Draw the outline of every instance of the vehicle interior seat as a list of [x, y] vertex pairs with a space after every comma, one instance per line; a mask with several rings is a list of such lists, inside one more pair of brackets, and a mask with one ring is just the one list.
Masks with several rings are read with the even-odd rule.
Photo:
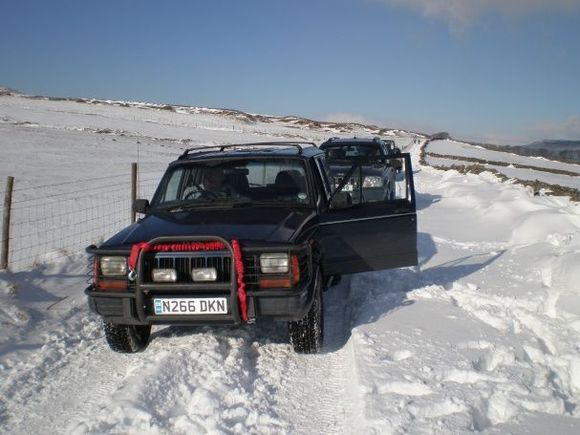
[[303, 174], [298, 170], [295, 169], [291, 170], [287, 170], [287, 171], [296, 183], [298, 186], [300, 192], [306, 192], [306, 180]]
[[249, 196], [250, 189], [248, 180], [247, 176], [241, 173], [235, 172], [225, 173], [224, 182], [229, 185], [233, 188], [241, 195], [245, 196]]
[[295, 170], [282, 170], [276, 175], [274, 186], [276, 190], [282, 194], [296, 194], [302, 191], [305, 191], [305, 182], [302, 176], [299, 171]]
[[342, 160], [346, 158], [346, 153], [344, 149], [342, 148], [331, 148], [327, 150], [326, 155], [328, 159], [333, 160]]

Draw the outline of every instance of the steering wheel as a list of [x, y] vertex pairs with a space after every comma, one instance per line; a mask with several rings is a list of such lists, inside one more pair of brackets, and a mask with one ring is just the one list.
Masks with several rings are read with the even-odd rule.
[[199, 195], [194, 199], [199, 199], [199, 198], [203, 199], [212, 200], [219, 198], [217, 194], [211, 191], [205, 189], [198, 185], [194, 185], [196, 186], [192, 186], [197, 190], [193, 190], [189, 192], [184, 196], [184, 200], [192, 198], [195, 195]]

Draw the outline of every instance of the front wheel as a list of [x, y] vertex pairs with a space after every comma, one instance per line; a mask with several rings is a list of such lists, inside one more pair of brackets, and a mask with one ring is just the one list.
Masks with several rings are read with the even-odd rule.
[[147, 345], [149, 341], [151, 330], [151, 325], [123, 325], [104, 322], [105, 338], [111, 350], [121, 353], [135, 353], [144, 349]]
[[314, 354], [319, 352], [322, 346], [323, 340], [323, 330], [324, 322], [323, 313], [322, 282], [320, 272], [318, 272], [314, 284], [314, 299], [311, 307], [307, 314], [301, 320], [288, 322], [290, 341], [294, 348], [295, 352], [305, 354]]

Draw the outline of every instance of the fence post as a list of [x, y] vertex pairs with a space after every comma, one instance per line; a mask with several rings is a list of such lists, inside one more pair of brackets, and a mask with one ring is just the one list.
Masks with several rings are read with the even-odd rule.
[[14, 177], [8, 175], [4, 199], [3, 216], [2, 237], [2, 241], [0, 257], [0, 270], [4, 270], [8, 269], [9, 257], [9, 246], [10, 226], [11, 210], [13, 190], [14, 181]]
[[136, 214], [133, 207], [134, 203], [137, 198], [137, 181], [138, 167], [138, 163], [134, 162], [131, 165], [131, 191], [130, 214], [130, 220], [133, 224], [136, 220]]

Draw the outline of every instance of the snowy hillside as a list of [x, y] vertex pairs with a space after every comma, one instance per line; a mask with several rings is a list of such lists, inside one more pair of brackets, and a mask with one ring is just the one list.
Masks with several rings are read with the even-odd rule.
[[[558, 196], [535, 196], [526, 186], [501, 181], [491, 173], [471, 174], [439, 170], [419, 164], [421, 136], [401, 131], [388, 131], [356, 125], [305, 123], [298, 118], [249, 118], [236, 112], [123, 103], [60, 101], [0, 95], [0, 193], [6, 175], [16, 176], [15, 202], [19, 213], [13, 223], [15, 237], [34, 239], [16, 267], [0, 276], [0, 433], [161, 433], [367, 433], [458, 434], [476, 432], [495, 434], [580, 434], [580, 205]], [[147, 351], [130, 356], [112, 353], [105, 344], [99, 319], [88, 311], [82, 291], [86, 284], [86, 262], [78, 247], [96, 241], [128, 223], [128, 190], [124, 185], [131, 161], [141, 162], [144, 197], [168, 164], [185, 146], [288, 138], [320, 142], [331, 136], [368, 136], [380, 133], [395, 138], [399, 146], [412, 153], [418, 197], [420, 271], [404, 269], [352, 275], [325, 294], [326, 343], [320, 356], [295, 355], [288, 343], [285, 325], [266, 322], [240, 328], [156, 328]], [[86, 209], [96, 202], [83, 202], [92, 190], [97, 191], [103, 208], [124, 207], [118, 217]], [[480, 149], [476, 158], [497, 161], [497, 156]], [[71, 227], [79, 236], [60, 246]], [[58, 216], [58, 204], [65, 200], [67, 216]]]
[[500, 146], [493, 150], [463, 142], [451, 140], [435, 140], [428, 143], [424, 150], [426, 163], [439, 168], [449, 168], [465, 166], [472, 166], [471, 172], [483, 170], [489, 170], [498, 175], [503, 179], [508, 179], [528, 185], [535, 181], [533, 188], [537, 190], [543, 189], [547, 192], [567, 195], [576, 200], [580, 200], [578, 192], [580, 185], [580, 164], [562, 162], [541, 157], [519, 155], [509, 152], [509, 147], [505, 147], [499, 152]]

